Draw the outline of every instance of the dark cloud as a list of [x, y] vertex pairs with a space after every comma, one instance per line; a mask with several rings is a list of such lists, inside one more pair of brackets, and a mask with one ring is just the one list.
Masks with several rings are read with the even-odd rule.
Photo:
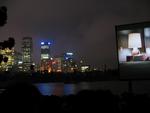
[[[61, 54], [65, 51], [72, 51], [77, 53], [77, 57], [84, 57], [87, 61], [89, 63], [93, 65], [98, 66], [105, 63], [114, 66], [117, 64], [114, 60], [116, 61], [116, 56], [115, 26], [116, 25], [150, 20], [150, 6], [149, 8], [150, 1], [148, 0], [136, 1], [138, 0], [123, 0], [125, 1], [117, 0], [112, 1], [108, 0], [14, 0], [10, 1], [2, 2], [7, 5], [8, 9], [8, 21], [7, 25], [0, 29], [1, 36], [0, 40], [3, 40], [8, 37], [11, 36], [15, 37], [17, 43], [16, 47], [18, 51], [21, 46], [21, 40], [23, 36], [32, 36], [34, 40], [34, 48], [39, 48], [39, 41], [43, 39], [49, 40], [53, 40], [54, 43], [52, 47], [52, 53], [55, 55]], [[34, 56], [39, 56], [39, 52], [34, 51]]]

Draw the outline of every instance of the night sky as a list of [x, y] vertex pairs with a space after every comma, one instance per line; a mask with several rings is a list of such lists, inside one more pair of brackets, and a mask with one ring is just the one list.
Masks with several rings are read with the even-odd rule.
[[0, 0], [0, 4], [8, 6], [8, 22], [5, 26], [0, 28], [0, 41], [6, 40], [9, 37], [14, 37], [16, 41], [16, 45], [15, 47], [17, 51], [21, 51], [21, 43], [22, 37], [28, 36], [33, 37], [34, 43], [34, 60], [38, 61], [40, 57], [40, 41], [45, 40], [52, 40], [53, 43], [52, 48], [52, 56], [58, 55], [66, 51], [74, 52], [77, 58], [82, 58], [86, 60], [88, 64], [99, 67], [103, 64], [107, 64], [112, 67], [116, 67], [117, 64], [116, 51], [115, 25], [125, 24], [146, 21], [150, 21], [150, 0], [115, 0]]

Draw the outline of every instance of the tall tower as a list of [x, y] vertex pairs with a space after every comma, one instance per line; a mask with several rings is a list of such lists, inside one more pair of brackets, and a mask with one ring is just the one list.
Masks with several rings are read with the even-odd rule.
[[50, 50], [51, 42], [41, 42], [41, 71], [43, 72], [44, 71], [51, 72], [51, 62], [50, 59], [51, 61], [51, 57]]
[[31, 37], [25, 37], [23, 38], [22, 47], [22, 54], [23, 66], [23, 70], [26, 71], [30, 71], [30, 67], [32, 64], [32, 52], [33, 48], [32, 50], [33, 46], [32, 39]]
[[77, 66], [76, 68], [76, 64], [73, 57], [74, 57], [74, 54], [71, 52], [66, 52], [68, 53], [64, 53], [63, 58], [64, 56], [63, 60], [64, 58], [63, 63], [63, 72], [74, 72], [75, 69], [76, 71]]

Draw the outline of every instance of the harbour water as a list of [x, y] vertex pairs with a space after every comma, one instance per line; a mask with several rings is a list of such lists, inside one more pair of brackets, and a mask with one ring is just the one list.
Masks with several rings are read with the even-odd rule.
[[[121, 94], [125, 92], [128, 92], [129, 88], [129, 82], [127, 81], [102, 81], [98, 82], [85, 82], [68, 84], [64, 83], [39, 83], [34, 85], [38, 88], [42, 95], [55, 95], [60, 96], [74, 94], [78, 93], [79, 91], [86, 90], [109, 90], [114, 94], [120, 95]], [[149, 80], [146, 80], [142, 81], [132, 81], [132, 92], [136, 94], [149, 94], [150, 96], [150, 82]]]
[[83, 82], [74, 84], [54, 83], [39, 83], [34, 85], [38, 88], [42, 95], [55, 95], [60, 96], [74, 94], [78, 93], [79, 91], [86, 90], [110, 90], [115, 94], [120, 94], [124, 92], [128, 91], [128, 84], [127, 82], [123, 82], [109, 81], [103, 81], [99, 82], [93, 82], [91, 83], [87, 82]]

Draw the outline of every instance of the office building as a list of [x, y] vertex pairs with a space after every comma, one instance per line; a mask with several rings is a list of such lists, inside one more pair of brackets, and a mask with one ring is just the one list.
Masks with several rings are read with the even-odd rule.
[[32, 39], [31, 37], [24, 37], [22, 43], [22, 53], [23, 67], [23, 71], [30, 71], [30, 68], [32, 64], [32, 53], [33, 49], [31, 48], [33, 48], [33, 44]]
[[77, 70], [77, 66], [75, 61], [74, 58], [74, 54], [71, 52], [67, 52], [63, 54], [63, 67], [62, 68], [63, 72], [68, 72], [66, 73], [71, 72], [75, 72], [73, 71]]
[[41, 69], [40, 67], [41, 72], [46, 72], [50, 73], [52, 69], [51, 68], [51, 57], [50, 50], [51, 42], [41, 42]]
[[62, 72], [63, 70], [63, 57], [56, 57], [52, 59], [52, 71], [55, 72]]
[[15, 51], [14, 56], [14, 68], [12, 69], [14, 69], [19, 72], [19, 71], [23, 71], [23, 67], [22, 54], [19, 52]]

